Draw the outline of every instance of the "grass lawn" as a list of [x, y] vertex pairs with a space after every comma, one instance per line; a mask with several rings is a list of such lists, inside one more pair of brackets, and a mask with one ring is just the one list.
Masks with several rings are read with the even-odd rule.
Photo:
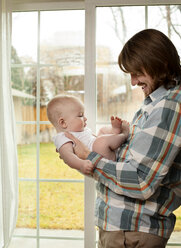
[[[39, 187], [39, 191], [40, 203], [39, 207], [40, 221], [40, 228], [55, 229], [84, 229], [84, 187], [83, 183], [70, 183], [48, 182], [40, 182]], [[61, 161], [55, 151], [55, 147], [52, 143], [40, 144], [40, 167], [38, 172], [41, 179], [83, 179], [82, 175], [76, 171], [71, 169]], [[19, 184], [19, 212], [18, 216], [17, 227], [36, 228], [36, 216], [37, 212], [36, 201], [36, 182], [27, 182], [21, 181]], [[29, 145], [18, 145], [19, 169], [19, 177], [26, 178], [36, 178], [37, 169], [36, 166], [36, 144], [31, 144]], [[177, 218], [175, 230], [181, 231], [181, 207], [175, 211]]]
[[[84, 183], [74, 183], [44, 182], [40, 182], [39, 189], [40, 203], [39, 207], [40, 219], [40, 228], [57, 229], [84, 229]], [[49, 144], [41, 144], [40, 149], [40, 165], [39, 174], [41, 179], [83, 179], [83, 176], [75, 170], [71, 169], [60, 160], [53, 144], [47, 143]], [[36, 203], [36, 182], [27, 182], [21, 181], [19, 184], [19, 212], [18, 216], [17, 227], [21, 227], [36, 228], [36, 216], [37, 212]], [[24, 145], [18, 146], [19, 168], [19, 177], [24, 178], [36, 178], [36, 147], [35, 143], [30, 145]]]

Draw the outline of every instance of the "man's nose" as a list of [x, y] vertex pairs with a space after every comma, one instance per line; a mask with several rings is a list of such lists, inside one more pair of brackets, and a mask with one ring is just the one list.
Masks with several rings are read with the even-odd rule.
[[132, 86], [133, 86], [137, 85], [139, 81], [136, 75], [131, 75], [131, 82]]

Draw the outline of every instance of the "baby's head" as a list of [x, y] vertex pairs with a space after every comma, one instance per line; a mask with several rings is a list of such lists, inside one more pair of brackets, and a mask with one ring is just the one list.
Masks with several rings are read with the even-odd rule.
[[59, 95], [50, 100], [47, 106], [47, 116], [49, 120], [53, 125], [55, 128], [57, 132], [66, 131], [64, 130], [71, 131], [82, 131], [84, 127], [85, 126], [81, 127], [80, 119], [79, 122], [79, 127], [78, 125], [76, 126], [77, 121], [78, 117], [81, 118], [82, 122], [85, 122], [84, 111], [84, 107], [82, 102], [77, 98], [73, 96], [67, 95]]

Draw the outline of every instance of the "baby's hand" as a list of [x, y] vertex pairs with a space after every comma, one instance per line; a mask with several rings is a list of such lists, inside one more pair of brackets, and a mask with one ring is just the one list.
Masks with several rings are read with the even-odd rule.
[[84, 160], [81, 166], [80, 170], [84, 175], [88, 176], [92, 175], [93, 169], [94, 169], [94, 165], [92, 164], [90, 160]]

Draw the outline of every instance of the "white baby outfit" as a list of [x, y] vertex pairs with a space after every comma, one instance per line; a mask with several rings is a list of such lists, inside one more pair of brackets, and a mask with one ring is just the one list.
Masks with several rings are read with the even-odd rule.
[[[93, 136], [92, 131], [88, 128], [87, 127], [81, 132], [69, 132], [73, 135], [80, 140], [83, 144], [87, 146], [90, 151], [92, 151], [92, 147], [94, 142], [96, 138], [97, 137]], [[61, 146], [68, 142], [72, 142], [74, 146], [74, 142], [70, 139], [66, 137], [64, 132], [60, 132], [55, 136], [54, 135], [53, 140], [55, 145], [57, 149], [58, 150], [59, 150]]]

